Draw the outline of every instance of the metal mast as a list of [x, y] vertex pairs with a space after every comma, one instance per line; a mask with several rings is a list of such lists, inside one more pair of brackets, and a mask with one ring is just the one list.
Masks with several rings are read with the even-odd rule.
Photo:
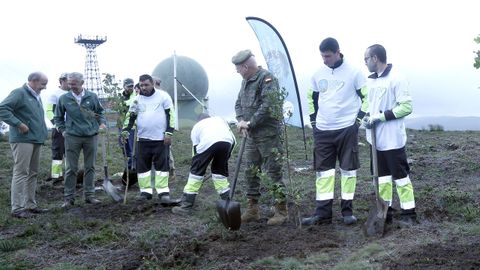
[[84, 71], [85, 81], [84, 86], [87, 90], [92, 91], [97, 94], [100, 98], [104, 98], [106, 95], [102, 87], [101, 79], [101, 75], [99, 70], [96, 52], [96, 48], [105, 42], [106, 42], [107, 38], [106, 36], [82, 36], [81, 34], [73, 40], [78, 44], [86, 48], [87, 52], [85, 62], [85, 73]]

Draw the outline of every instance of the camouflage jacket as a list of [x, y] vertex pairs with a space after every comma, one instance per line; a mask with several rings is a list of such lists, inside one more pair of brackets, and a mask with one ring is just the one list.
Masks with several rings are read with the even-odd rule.
[[278, 80], [266, 69], [260, 68], [259, 71], [247, 80], [243, 80], [242, 83], [235, 106], [236, 116], [237, 121], [250, 121], [249, 135], [254, 138], [276, 135], [281, 131], [281, 121], [283, 100], [279, 93], [279, 87]]

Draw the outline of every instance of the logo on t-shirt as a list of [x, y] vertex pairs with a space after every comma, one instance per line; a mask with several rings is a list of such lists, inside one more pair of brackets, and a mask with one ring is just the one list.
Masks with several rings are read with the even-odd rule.
[[329, 80], [323, 79], [318, 82], [318, 88], [320, 93], [324, 93], [328, 91], [333, 92], [339, 91], [345, 84], [343, 81], [335, 80]]

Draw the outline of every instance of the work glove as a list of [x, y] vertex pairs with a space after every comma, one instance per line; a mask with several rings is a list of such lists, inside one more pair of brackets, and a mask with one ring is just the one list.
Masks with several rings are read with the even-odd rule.
[[375, 114], [370, 116], [365, 116], [362, 121], [363, 124], [366, 129], [372, 129], [374, 125], [375, 125], [381, 121], [382, 114], [380, 113]]

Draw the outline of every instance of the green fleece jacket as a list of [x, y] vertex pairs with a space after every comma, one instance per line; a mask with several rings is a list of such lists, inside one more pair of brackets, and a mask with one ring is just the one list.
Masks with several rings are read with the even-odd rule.
[[[43, 106], [29, 90], [26, 84], [21, 87], [14, 90], [0, 103], [0, 121], [3, 121], [10, 126], [9, 137], [9, 143], [24, 143], [43, 144], [47, 138], [48, 134], [45, 122]], [[27, 133], [23, 134], [19, 132], [18, 127], [21, 123], [23, 123], [28, 126], [29, 130]]]
[[85, 93], [81, 100], [80, 104], [78, 104], [71, 91], [61, 96], [60, 97], [56, 106], [55, 111], [54, 122], [56, 127], [61, 133], [65, 132], [69, 135], [84, 137], [93, 136], [99, 133], [99, 124], [106, 124], [106, 121], [104, 113], [104, 108], [102, 107], [96, 94], [90, 91], [84, 90]]

